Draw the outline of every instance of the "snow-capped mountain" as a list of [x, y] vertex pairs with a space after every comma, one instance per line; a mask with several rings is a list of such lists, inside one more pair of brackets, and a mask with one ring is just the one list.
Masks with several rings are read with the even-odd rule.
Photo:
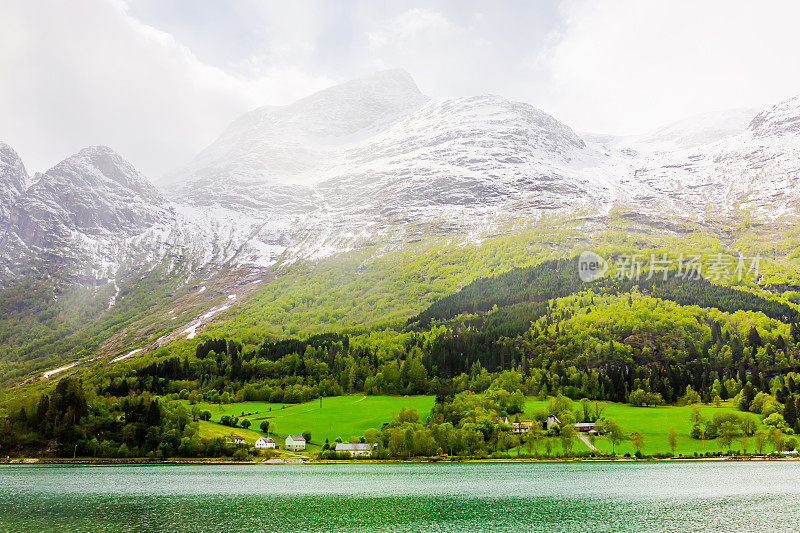
[[763, 113], [750, 109], [709, 113], [671, 124], [646, 135], [619, 138], [579, 134], [535, 107], [495, 96], [424, 98], [406, 72], [392, 71], [332, 88], [285, 107], [259, 109], [234, 122], [215, 143], [171, 179], [170, 194], [179, 204], [215, 205], [262, 220], [271, 233], [253, 241], [282, 247], [288, 257], [318, 257], [377, 241], [391, 245], [439, 234], [480, 239], [510, 220], [536, 220], [542, 213], [575, 212], [604, 214], [616, 205], [658, 220], [699, 221], [713, 213], [724, 218], [736, 209], [747, 208], [766, 218], [795, 213], [798, 133], [793, 121], [800, 113], [791, 101]]
[[708, 114], [674, 123], [647, 135], [625, 137], [579, 134], [538, 108], [496, 96], [432, 98], [423, 95], [406, 72], [389, 71], [327, 89], [288, 106], [259, 108], [234, 121], [213, 144], [156, 188], [111, 148], [95, 147], [85, 149], [31, 180], [13, 149], [0, 143], [0, 279], [11, 280], [24, 273], [68, 273], [67, 279], [97, 284], [132, 274], [146, 276], [155, 266], [181, 267], [183, 285], [236, 269], [260, 273], [277, 262], [320, 257], [377, 242], [389, 247], [435, 236], [480, 240], [507, 223], [534, 222], [546, 212], [601, 219], [615, 206], [648, 218], [654, 226], [679, 221], [726, 220], [742, 207], [765, 219], [797, 215], [800, 171], [800, 99], [792, 99], [761, 112], [742, 110]]
[[114, 151], [105, 147], [87, 148], [63, 161], [36, 178], [10, 206], [7, 230], [0, 241], [0, 254], [3, 258], [4, 269], [8, 275], [52, 269], [56, 266], [74, 270], [76, 276], [89, 279], [107, 277], [109, 268], [113, 271], [124, 241], [170, 219], [172, 215], [167, 207], [167, 202], [152, 184]]
[[511, 200], [527, 202], [545, 209], [557, 209], [573, 198], [589, 199], [595, 193], [593, 184], [576, 179], [568, 171], [572, 164], [590, 156], [592, 151], [573, 131], [550, 116], [526, 104], [511, 102], [502, 98], [487, 96], [434, 100], [402, 121], [357, 147], [347, 150], [318, 188], [324, 195], [336, 199], [335, 205], [357, 207], [378, 201], [383, 209], [398, 206], [423, 209], [434, 206], [493, 205]]
[[623, 157], [613, 157], [604, 165], [606, 173], [618, 176], [611, 201], [642, 212], [659, 213], [664, 217], [699, 220], [714, 216], [724, 219], [739, 209], [747, 209], [760, 218], [771, 221], [783, 215], [798, 216], [800, 165], [800, 99], [795, 98], [761, 112], [736, 134], [730, 133], [707, 137], [708, 142], [697, 145], [690, 144], [670, 150], [654, 149], [649, 139], [615, 144], [614, 150]]
[[[574, 171], [601, 156], [569, 128], [534, 107], [493, 96], [433, 99], [403, 120], [357, 146], [344, 151], [314, 189], [325, 201], [315, 221], [320, 236], [360, 236], [352, 229], [357, 228], [365, 240], [378, 233], [385, 242], [424, 237], [417, 228], [424, 225], [426, 233], [479, 236], [481, 232], [490, 231], [508, 216], [535, 217], [542, 212], [600, 204], [606, 195], [605, 185]], [[306, 239], [304, 245], [315, 245], [313, 239]]]
[[[14, 152], [3, 145], [3, 208], [8, 214], [0, 232], [0, 256], [3, 260], [0, 278], [9, 281], [24, 274], [49, 275], [92, 285], [112, 282], [120, 276], [137, 272], [146, 272], [158, 265], [172, 266], [181, 261], [191, 262], [196, 270], [211, 266], [220, 270], [238, 254], [243, 242], [248, 242], [252, 228], [242, 225], [238, 217], [231, 218], [223, 209], [208, 208], [202, 211], [170, 201], [147, 179], [128, 162], [110, 148], [98, 146], [84, 149], [36, 177], [26, 189], [24, 168]], [[254, 264], [270, 250], [261, 250], [260, 257], [252, 259]]]
[[341, 150], [383, 131], [424, 104], [427, 98], [421, 94], [408, 74], [402, 71], [386, 71], [367, 79], [353, 81], [327, 89], [287, 106], [258, 108], [234, 121], [219, 138], [185, 167], [165, 180], [165, 185], [179, 197], [200, 205], [217, 204], [257, 210], [279, 206], [283, 212], [290, 211], [305, 212], [313, 208], [313, 200], [303, 186], [317, 181]]
[[[595, 163], [603, 155], [560, 122], [532, 106], [493, 96], [431, 99], [422, 95], [407, 72], [390, 71], [328, 89], [283, 108], [261, 108], [235, 121], [209, 148], [167, 181], [167, 189], [177, 203], [199, 206], [215, 205], [265, 222], [254, 242], [284, 246], [291, 256], [316, 257], [347, 249], [376, 237], [390, 244], [420, 237], [417, 227], [422, 224], [432, 233], [458, 235], [478, 233], [493, 225], [492, 220], [518, 214], [537, 216], [538, 212], [602, 203], [607, 195], [604, 184], [575, 170]], [[288, 228], [276, 240], [275, 228]]]

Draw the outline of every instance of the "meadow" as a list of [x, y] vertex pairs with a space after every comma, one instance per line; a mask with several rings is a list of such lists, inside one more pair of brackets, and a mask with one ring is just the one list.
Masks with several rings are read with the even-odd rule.
[[[362, 435], [369, 428], [380, 428], [382, 424], [391, 421], [393, 414], [399, 412], [402, 407], [416, 409], [422, 419], [427, 418], [434, 403], [434, 396], [368, 396], [359, 395], [330, 397], [299, 404], [280, 404], [264, 402], [245, 402], [219, 405], [202, 402], [196, 405], [201, 409], [211, 411], [211, 422], [200, 422], [200, 434], [204, 437], [228, 436], [232, 433], [243, 436], [250, 445], [261, 435], [260, 424], [265, 420], [270, 423], [270, 435], [277, 435], [276, 441], [282, 446], [282, 438], [290, 434], [301, 434], [305, 431], [311, 431], [313, 444], [320, 446], [328, 439], [332, 444], [337, 437], [346, 442], [352, 437]], [[248, 431], [240, 427], [232, 428], [218, 423], [223, 415], [239, 417], [240, 421], [244, 419], [250, 420], [251, 426]], [[183, 405], [189, 406], [188, 401], [183, 401]]]
[[[261, 421], [270, 421], [269, 431], [281, 447], [286, 435], [310, 431], [312, 436], [310, 451], [318, 451], [327, 438], [332, 444], [339, 437], [346, 443], [351, 437], [362, 436], [367, 429], [379, 428], [403, 407], [417, 409], [422, 420], [427, 419], [434, 402], [434, 396], [371, 396], [351, 395], [325, 398], [319, 400], [298, 404], [258, 402], [245, 402], [219, 405], [203, 402], [196, 404], [199, 409], [211, 411], [211, 422], [200, 421], [200, 435], [207, 438], [228, 437], [232, 434], [242, 435], [251, 446], [259, 436], [265, 435], [260, 430]], [[620, 423], [626, 435], [637, 432], [644, 436], [642, 453], [653, 454], [670, 452], [668, 434], [673, 427], [677, 433], [677, 454], [690, 455], [722, 451], [718, 439], [703, 441], [690, 438], [692, 406], [635, 407], [628, 404], [605, 402], [606, 407], [602, 416], [613, 418]], [[760, 429], [764, 427], [757, 415], [741, 412], [726, 402], [720, 407], [704, 404], [698, 406], [703, 417], [710, 420], [716, 412], [732, 412], [753, 418]], [[250, 420], [250, 429], [228, 427], [218, 423], [224, 415]], [[525, 409], [527, 416], [539, 409], [547, 409], [548, 401], [531, 397], [526, 400]], [[597, 437], [594, 444], [602, 453], [612, 452], [612, 444], [606, 437]], [[632, 441], [626, 438], [614, 448], [617, 454], [634, 453]], [[562, 450], [558, 438], [552, 438], [551, 444], [554, 454]], [[575, 439], [573, 451], [586, 451], [586, 445]], [[755, 452], [755, 439], [750, 437], [747, 451]], [[735, 440], [731, 449], [743, 451], [741, 441]], [[520, 452], [527, 452], [524, 445]], [[189, 401], [181, 401], [187, 406]]]
[[[606, 408], [602, 416], [613, 418], [621, 425], [626, 436], [634, 432], [642, 434], [644, 438], [642, 450], [644, 454], [653, 454], [670, 452], [668, 434], [673, 427], [677, 433], [677, 441], [676, 454], [690, 455], [708, 452], [727, 451], [722, 449], [717, 439], [705, 441], [690, 438], [691, 424], [691, 412], [694, 406], [670, 406], [636, 407], [629, 404], [605, 402]], [[734, 412], [739, 415], [751, 416], [760, 429], [764, 427], [758, 415], [751, 413], [745, 413], [731, 406], [730, 402], [724, 402], [721, 407], [705, 404], [697, 404], [703, 417], [710, 420], [716, 412]], [[526, 414], [541, 408], [547, 408], [548, 402], [529, 397], [526, 401]], [[610, 453], [612, 449], [611, 441], [604, 437], [597, 437], [594, 445], [603, 453]], [[635, 453], [631, 440], [625, 439], [615, 447], [616, 454]], [[586, 445], [576, 440], [573, 450], [578, 451], [586, 451]], [[750, 436], [748, 452], [753, 452], [755, 447], [755, 439]], [[741, 450], [741, 443], [737, 439], [732, 446], [733, 451]], [[553, 450], [560, 450], [558, 443], [553, 443]], [[579, 407], [576, 401], [574, 407]]]

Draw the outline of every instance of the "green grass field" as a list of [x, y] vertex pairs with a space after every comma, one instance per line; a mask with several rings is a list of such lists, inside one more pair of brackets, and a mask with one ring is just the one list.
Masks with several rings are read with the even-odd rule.
[[[692, 455], [696, 453], [723, 451], [718, 440], [701, 441], [690, 437], [691, 422], [690, 417], [692, 406], [677, 407], [673, 406], [645, 407], [635, 407], [627, 404], [609, 403], [602, 416], [613, 418], [621, 425], [626, 435], [636, 431], [644, 436], [643, 453], [650, 454], [671, 452], [668, 442], [668, 434], [671, 428], [675, 428], [678, 436], [676, 454]], [[759, 417], [754, 414], [744, 413], [726, 404], [718, 408], [711, 405], [700, 405], [702, 416], [707, 419], [712, 418], [715, 412], [735, 412], [740, 415], [752, 416], [759, 426], [763, 427]], [[547, 401], [530, 398], [526, 401], [526, 412], [529, 413], [533, 410], [547, 406]], [[630, 440], [626, 439], [616, 446], [616, 454], [633, 453], [634, 449]], [[595, 445], [600, 451], [610, 453], [612, 449], [611, 443], [605, 437], [597, 437]], [[576, 440], [574, 450], [587, 450], [585, 444]], [[741, 450], [741, 444], [735, 440], [732, 446], [733, 451]], [[755, 440], [751, 437], [748, 451], [753, 452], [755, 447]], [[553, 450], [560, 450], [559, 446], [554, 442]], [[574, 407], [579, 407], [576, 401]]]
[[[320, 400], [299, 404], [274, 404], [263, 402], [246, 402], [220, 405], [204, 403], [197, 404], [201, 410], [209, 410], [212, 414], [211, 422], [200, 423], [200, 434], [204, 437], [230, 436], [231, 432], [243, 436], [250, 445], [261, 435], [259, 427], [263, 420], [270, 421], [270, 433], [284, 438], [289, 434], [300, 434], [305, 431], [311, 431], [313, 444], [322, 445], [327, 438], [331, 442], [340, 437], [345, 441], [354, 436], [361, 436], [368, 428], [379, 428], [384, 423], [391, 421], [393, 415], [403, 407], [417, 409], [422, 420], [428, 417], [434, 402], [434, 396], [340, 396], [324, 398], [320, 408]], [[250, 430], [223, 426], [217, 423], [224, 414], [250, 420], [252, 424]], [[188, 401], [181, 402], [189, 408]], [[276, 439], [281, 447], [282, 440]]]
[[[403, 407], [417, 409], [423, 421], [428, 417], [434, 402], [434, 396], [337, 396], [323, 399], [321, 408], [319, 400], [298, 404], [275, 404], [264, 402], [246, 402], [220, 405], [204, 403], [197, 404], [199, 408], [212, 412], [211, 422], [200, 422], [200, 433], [204, 438], [228, 437], [232, 434], [242, 435], [250, 445], [262, 434], [258, 428], [264, 419], [270, 421], [270, 431], [281, 446], [286, 435], [311, 431], [312, 443], [308, 451], [317, 451], [327, 438], [331, 442], [340, 437], [346, 442], [350, 437], [363, 435], [368, 428], [378, 428]], [[616, 419], [621, 425], [626, 435], [636, 431], [644, 436], [643, 453], [650, 454], [669, 452], [668, 433], [674, 427], [678, 435], [676, 453], [689, 454], [722, 451], [718, 440], [699, 441], [690, 437], [692, 406], [635, 407], [625, 404], [607, 402], [603, 416]], [[717, 412], [731, 412], [752, 417], [763, 428], [758, 415], [743, 413], [725, 404], [718, 408], [711, 405], [700, 405], [702, 417], [709, 419]], [[223, 414], [250, 420], [252, 425], [249, 430], [224, 426], [218, 423]], [[528, 414], [537, 409], [547, 407], [548, 402], [531, 397], [527, 399], [525, 410]], [[595, 446], [602, 452], [611, 453], [612, 445], [605, 437], [596, 437]], [[615, 447], [618, 455], [634, 452], [632, 442], [626, 439]], [[562, 451], [558, 439], [553, 439], [551, 450], [555, 453]], [[586, 450], [586, 445], [576, 439], [573, 450], [578, 451]], [[750, 438], [748, 451], [753, 452], [755, 447], [754, 439]], [[732, 450], [741, 450], [741, 443], [735, 440]], [[575, 401], [574, 408], [580, 407]]]
[[227, 427], [217, 423], [204, 421], [199, 421], [199, 430], [202, 437], [211, 439], [219, 437], [228, 438], [233, 434], [241, 436], [245, 438], [249, 444], [253, 445], [256, 440], [263, 435], [260, 432], [238, 427], [236, 428]]

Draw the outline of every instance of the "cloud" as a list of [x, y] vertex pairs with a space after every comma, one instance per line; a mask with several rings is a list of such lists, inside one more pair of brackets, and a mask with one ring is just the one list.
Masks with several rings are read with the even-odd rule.
[[563, 22], [551, 45], [541, 52], [536, 63], [548, 80], [546, 103], [560, 119], [581, 129], [631, 133], [649, 130], [658, 125], [705, 111], [738, 107], [763, 106], [800, 93], [800, 65], [795, 56], [800, 47], [800, 36], [795, 27], [800, 15], [800, 4], [785, 2], [678, 1], [664, 2], [641, 0], [583, 0], [563, 3], [562, 9]]
[[170, 34], [143, 23], [128, 13], [127, 5], [117, 1], [90, 0], [72, 3], [54, 0], [42, 2], [3, 2], [0, 6], [0, 74], [0, 137], [19, 151], [29, 169], [42, 170], [88, 144], [111, 145], [153, 178], [186, 160], [214, 138], [239, 114], [265, 103], [283, 104], [330, 84], [330, 80], [291, 65], [258, 65], [253, 77], [233, 74], [203, 62]]
[[390, 43], [396, 46], [405, 46], [410, 39], [419, 38], [420, 34], [434, 32], [438, 35], [446, 37], [455, 29], [448, 19], [442, 14], [434, 10], [421, 8], [413, 8], [404, 12], [387, 22], [380, 24], [375, 30], [366, 32], [366, 36], [373, 47], [383, 47]]
[[350, 0], [345, 4], [311, 0], [288, 2], [245, 0], [230, 3], [187, 0], [83, 0], [79, 2], [8, 0], [0, 3], [0, 138], [18, 149], [30, 170], [41, 170], [89, 144], [105, 144], [115, 148], [154, 179], [186, 161], [210, 142], [238, 115], [264, 104], [285, 104], [326, 86], [388, 68], [406, 68], [426, 94], [438, 97], [492, 93], [531, 103], [579, 130], [618, 133], [645, 131], [698, 112], [735, 107], [762, 107], [800, 92], [800, 64], [795, 57], [800, 41], [794, 26], [800, 15], [800, 4], [785, 2], [760, 3], [711, 0], [705, 2], [634, 0], [568, 0], [548, 2], [429, 1], [423, 6], [411, 0], [387, 3], [368, 0]]
[[364, 37], [360, 47], [354, 50], [354, 60], [364, 71], [369, 66], [376, 68], [404, 68], [412, 74], [424, 92], [437, 96], [457, 96], [492, 93], [529, 101], [539, 95], [538, 82], [531, 87], [532, 73], [521, 64], [520, 58], [530, 50], [538, 50], [546, 34], [543, 30], [546, 24], [554, 21], [547, 9], [535, 3], [509, 5], [472, 2], [449, 3], [440, 1], [436, 7], [415, 7], [394, 11], [363, 10], [358, 21]]

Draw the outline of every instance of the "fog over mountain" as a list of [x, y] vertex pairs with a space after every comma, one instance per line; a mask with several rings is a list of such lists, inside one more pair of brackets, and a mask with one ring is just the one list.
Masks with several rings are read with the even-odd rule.
[[258, 108], [234, 121], [217, 140], [179, 170], [155, 185], [109, 147], [88, 147], [43, 173], [30, 177], [11, 146], [0, 144], [0, 251], [3, 285], [26, 275], [52, 277], [59, 282], [133, 287], [159, 268], [171, 273], [177, 285], [199, 285], [234, 271], [241, 272], [222, 292], [244, 280], [256, 280], [274, 264], [318, 259], [378, 242], [387, 249], [433, 237], [476, 242], [513, 224], [535, 224], [544, 217], [574, 218], [584, 224], [604, 224], [613, 209], [655, 231], [674, 231], [682, 224], [706, 224], [723, 231], [734, 213], [744, 210], [760, 220], [777, 221], [796, 218], [800, 170], [800, 99], [792, 99], [763, 110], [734, 110], [682, 120], [643, 136], [621, 137], [581, 134], [533, 106], [490, 95], [452, 98], [426, 98], [406, 72], [393, 69], [324, 90], [287, 106]]

